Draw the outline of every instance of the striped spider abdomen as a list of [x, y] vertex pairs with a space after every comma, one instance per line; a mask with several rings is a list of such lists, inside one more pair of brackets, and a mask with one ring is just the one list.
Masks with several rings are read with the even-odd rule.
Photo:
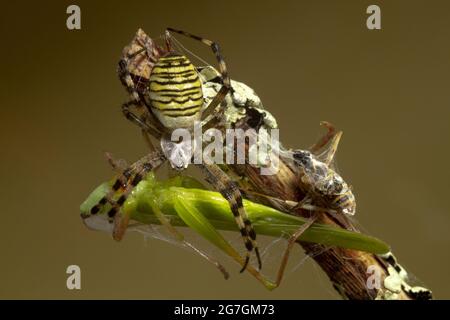
[[194, 121], [200, 121], [201, 117], [201, 111], [204, 102], [201, 81], [194, 66], [185, 56], [175, 53], [171, 53], [166, 56], [160, 58], [154, 66], [149, 79], [149, 103], [154, 114], [163, 125], [169, 129], [192, 127]]

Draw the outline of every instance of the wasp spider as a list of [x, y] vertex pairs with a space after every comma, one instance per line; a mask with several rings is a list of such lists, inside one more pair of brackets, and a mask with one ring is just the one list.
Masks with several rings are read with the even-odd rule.
[[[131, 166], [122, 170], [109, 193], [91, 210], [91, 214], [96, 214], [102, 206], [108, 203], [112, 206], [107, 214], [114, 223], [113, 237], [118, 241], [122, 238], [127, 227], [129, 218], [126, 213], [121, 212], [121, 208], [132, 190], [149, 172], [155, 169], [168, 160], [173, 167], [180, 170], [186, 168], [191, 159], [179, 160], [175, 161], [169, 156], [171, 145], [168, 138], [174, 129], [181, 128], [192, 129], [195, 121], [200, 121], [205, 110], [213, 110], [201, 123], [202, 126], [220, 118], [224, 110], [222, 103], [227, 95], [232, 89], [225, 62], [222, 57], [218, 44], [209, 40], [185, 32], [169, 28], [165, 32], [166, 48], [158, 46], [149, 38], [143, 39], [137, 39], [141, 48], [130, 54], [126, 52], [119, 63], [119, 76], [129, 92], [130, 100], [122, 106], [123, 114], [131, 121], [139, 126], [153, 151]], [[255, 252], [258, 262], [261, 269], [261, 260], [256, 241], [256, 235], [251, 223], [244, 209], [241, 193], [235, 182], [230, 179], [217, 164], [208, 164], [204, 163], [199, 165], [206, 176], [206, 180], [228, 201], [243, 239], [247, 252], [245, 262], [241, 271], [245, 270], [249, 262], [251, 251]], [[202, 82], [198, 75], [197, 70], [187, 57], [173, 49], [170, 32], [177, 33], [199, 41], [211, 48], [218, 62], [220, 73], [221, 88], [209, 104], [206, 105], [202, 90]], [[159, 151], [151, 145], [149, 135], [161, 140], [161, 150]], [[138, 59], [145, 60], [141, 70], [129, 70], [136, 67]], [[148, 72], [144, 75], [135, 76], [140, 72]], [[113, 198], [118, 192], [122, 195]]]

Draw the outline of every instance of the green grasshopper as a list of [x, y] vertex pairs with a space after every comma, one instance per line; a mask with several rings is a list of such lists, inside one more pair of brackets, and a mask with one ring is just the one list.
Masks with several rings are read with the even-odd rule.
[[[236, 226], [233, 215], [226, 200], [217, 192], [205, 190], [197, 180], [184, 176], [179, 176], [163, 181], [158, 181], [152, 172], [135, 187], [130, 196], [124, 204], [123, 211], [130, 215], [130, 229], [137, 225], [164, 225], [169, 228], [180, 227], [189, 227], [214, 245], [241, 265], [245, 265], [245, 260], [221, 234], [218, 230], [239, 231]], [[380, 240], [366, 235], [317, 223], [313, 223], [310, 227], [306, 229], [297, 241], [311, 242], [329, 246], [335, 246], [378, 254], [384, 254], [389, 252], [389, 246]], [[267, 206], [244, 200], [244, 206], [258, 234], [276, 237], [289, 236], [308, 223], [307, 219], [287, 214]], [[82, 221], [91, 229], [112, 232], [113, 228], [112, 222], [107, 215], [110, 205], [106, 205], [95, 215], [90, 214], [92, 207], [109, 191], [114, 180], [99, 185], [80, 206]], [[228, 278], [228, 273], [218, 262], [186, 241], [181, 233], [171, 229], [177, 241], [192, 249], [213, 264]], [[251, 265], [246, 269], [268, 289], [272, 290], [278, 286], [279, 281], [272, 281], [264, 277]], [[283, 272], [279, 270], [278, 275]]]

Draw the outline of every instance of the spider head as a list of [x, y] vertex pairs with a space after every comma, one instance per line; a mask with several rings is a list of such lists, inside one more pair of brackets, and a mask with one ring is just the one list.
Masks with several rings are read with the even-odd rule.
[[[193, 153], [193, 145], [194, 143], [190, 136], [190, 132], [186, 130], [186, 135], [179, 135], [176, 137], [183, 137], [180, 142], [175, 142], [164, 136], [161, 140], [161, 147], [172, 168], [180, 171], [186, 169], [190, 163]], [[179, 132], [184, 129], [177, 129]], [[172, 136], [171, 138], [176, 136]]]

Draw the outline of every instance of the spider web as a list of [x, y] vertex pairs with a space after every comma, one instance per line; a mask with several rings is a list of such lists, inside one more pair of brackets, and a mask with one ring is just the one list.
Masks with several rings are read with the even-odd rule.
[[173, 39], [173, 43], [176, 48], [178, 51], [179, 52], [187, 53], [189, 55], [204, 64], [204, 66], [213, 66], [199, 56], [195, 54], [195, 53], [188, 49], [178, 40], [172, 35], [171, 38], [172, 41]]
[[[262, 268], [261, 273], [268, 278], [273, 280], [275, 279], [287, 245], [288, 235], [282, 235], [277, 238], [259, 235], [257, 239], [262, 259]], [[176, 227], [177, 230], [182, 233], [186, 241], [191, 245], [200, 250], [224, 266], [232, 276], [237, 274], [241, 266], [234, 260], [212, 244], [187, 227]], [[151, 239], [155, 239], [166, 242], [195, 254], [191, 247], [177, 240], [168, 232], [166, 228], [160, 225], [152, 225], [137, 224], [129, 226], [129, 231], [133, 231], [144, 236], [145, 243], [150, 243]], [[299, 245], [294, 246], [290, 253], [290, 257], [289, 262], [284, 274], [282, 283], [294, 273], [298, 274], [303, 265], [310, 259], [322, 254], [331, 248], [318, 244], [312, 244], [307, 255]], [[219, 231], [235, 250], [243, 257], [247, 254], [242, 238], [237, 232], [229, 231]], [[256, 256], [252, 254], [250, 262], [256, 270], [257, 268]], [[209, 265], [213, 268], [215, 266]]]

